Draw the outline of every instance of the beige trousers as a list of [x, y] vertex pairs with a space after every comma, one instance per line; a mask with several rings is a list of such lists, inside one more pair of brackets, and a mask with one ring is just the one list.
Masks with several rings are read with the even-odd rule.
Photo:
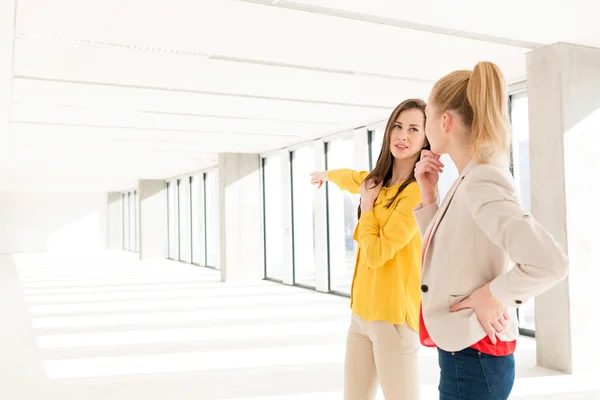
[[420, 392], [418, 366], [418, 352], [420, 345], [418, 334], [405, 324], [397, 325], [382, 321], [367, 322], [353, 313], [347, 339], [344, 375], [344, 400], [374, 400], [377, 392], [377, 382], [378, 380], [386, 400], [419, 400]]

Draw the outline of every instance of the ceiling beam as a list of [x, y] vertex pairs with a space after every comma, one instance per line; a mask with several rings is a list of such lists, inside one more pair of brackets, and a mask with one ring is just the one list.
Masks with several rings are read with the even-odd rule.
[[72, 127], [81, 128], [117, 130], [124, 131], [128, 130], [133, 131], [158, 132], [171, 133], [193, 133], [223, 135], [245, 136], [244, 137], [254, 136], [258, 138], [283, 138], [287, 137], [292, 138], [303, 138], [299, 135], [279, 134], [268, 134], [257, 132], [246, 133], [244, 132], [234, 132], [211, 130], [194, 129], [194, 130], [174, 128], [154, 128], [144, 127], [126, 126], [112, 125], [90, 124], [65, 123], [30, 121], [11, 121], [12, 124], [39, 126], [66, 127]]
[[[295, 119], [283, 118], [266, 118], [247, 116], [241, 116], [221, 114], [212, 114], [185, 112], [177, 112], [153, 110], [142, 110], [126, 110], [132, 113], [144, 115], [150, 115], [174, 117], [188, 117], [197, 118], [231, 120], [237, 121], [260, 122], [269, 122], [312, 125], [322, 125], [326, 126], [340, 124], [336, 121], [316, 121]], [[111, 111], [123, 112], [125, 110], [119, 109], [110, 109], [97, 107], [60, 104], [50, 105], [43, 105], [30, 104], [23, 102], [12, 102], [13, 110], [15, 106], [19, 106], [24, 107], [34, 113], [41, 108], [48, 109], [68, 109], [76, 112], [85, 111], [98, 111], [102, 112]]]
[[177, 89], [154, 86], [131, 85], [115, 83], [73, 80], [46, 78], [24, 75], [15, 75], [14, 78], [17, 79], [58, 83], [81, 85], [86, 85], [117, 88], [147, 90], [174, 93], [196, 94], [242, 98], [259, 100], [292, 102], [309, 104], [328, 105], [349, 107], [362, 108], [381, 109], [386, 111], [390, 109], [390, 105], [352, 103], [327, 101], [312, 99], [314, 100], [283, 97], [276, 97], [222, 92], [185, 89], [177, 88]]
[[543, 44], [533, 42], [517, 40], [472, 32], [457, 30], [448, 28], [385, 17], [320, 6], [309, 4], [305, 4], [287, 0], [282, 0], [275, 2], [272, 0], [237, 0], [243, 2], [254, 3], [262, 5], [318, 14], [390, 26], [456, 37], [525, 48], [532, 49], [537, 48]]

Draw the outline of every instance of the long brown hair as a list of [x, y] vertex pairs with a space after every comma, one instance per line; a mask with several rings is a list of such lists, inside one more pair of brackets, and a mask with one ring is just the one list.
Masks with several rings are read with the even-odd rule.
[[[375, 167], [368, 175], [365, 180], [369, 185], [376, 186], [383, 182], [384, 184], [392, 178], [394, 161], [390, 146], [391, 138], [390, 140], [391, 133], [401, 112], [413, 109], [417, 109], [421, 111], [425, 121], [425, 109], [426, 105], [424, 101], [420, 99], [407, 99], [398, 105], [391, 114], [386, 127], [381, 150]], [[384, 207], [388, 207], [393, 204], [404, 189], [411, 183], [416, 181], [413, 168], [409, 176], [399, 187], [396, 194]], [[361, 212], [361, 208], [359, 204], [358, 211], [358, 217], [360, 220]], [[427, 139], [425, 139], [426, 146], [423, 148], [428, 150], [429, 146]], [[415, 163], [420, 160], [420, 153], [418, 157]]]
[[490, 62], [479, 62], [472, 71], [464, 70], [455, 71], [441, 78], [434, 86], [432, 90], [432, 105], [438, 113], [453, 111], [460, 115], [464, 123], [470, 130], [470, 142], [473, 158], [479, 163], [489, 162], [499, 156], [507, 160], [510, 141], [510, 125], [508, 117], [508, 98], [506, 85], [501, 70], [494, 64]]

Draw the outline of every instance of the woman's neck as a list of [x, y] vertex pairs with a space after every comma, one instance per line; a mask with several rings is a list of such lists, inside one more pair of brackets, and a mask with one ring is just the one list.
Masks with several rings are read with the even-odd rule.
[[459, 145], [449, 150], [448, 154], [457, 168], [459, 174], [461, 174], [464, 169], [469, 163], [472, 159], [471, 151], [469, 147], [465, 145]]
[[414, 167], [416, 159], [415, 160], [411, 159], [394, 159], [393, 169], [392, 172], [392, 176], [388, 184], [389, 186], [393, 186], [407, 179], [410, 175]]

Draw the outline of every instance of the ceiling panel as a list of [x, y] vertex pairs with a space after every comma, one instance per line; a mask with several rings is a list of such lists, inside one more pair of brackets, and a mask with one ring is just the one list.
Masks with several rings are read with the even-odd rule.
[[64, 81], [75, 81], [118, 84], [141, 87], [156, 87], [208, 93], [217, 93], [342, 104], [354, 104], [366, 106], [387, 107], [395, 105], [400, 94], [407, 96], [426, 96], [433, 82], [396, 78], [390, 78], [356, 75], [350, 70], [327, 72], [305, 69], [298, 66], [280, 66], [251, 64], [248, 60], [226, 61], [186, 55], [68, 43], [60, 41], [48, 41], [28, 38], [16, 40], [16, 50], [15, 75], [36, 77]]
[[11, 108], [11, 121], [16, 122], [29, 122], [41, 124], [76, 125], [83, 127], [112, 127], [162, 131], [174, 131], [194, 133], [202, 133], [221, 132], [227, 134], [238, 134], [262, 137], [267, 140], [274, 136], [284, 136], [301, 140], [319, 133], [333, 131], [340, 128], [338, 124], [316, 124], [295, 122], [211, 117], [129, 111], [114, 111], [91, 109], [80, 109], [68, 107], [32, 106], [17, 104]]
[[[29, 0], [24, 5], [18, 21], [19, 32], [55, 35], [61, 33], [63, 37], [163, 49], [174, 49], [203, 54], [234, 57], [364, 72], [413, 77], [423, 79], [435, 79], [455, 69], [471, 68], [477, 61], [484, 59], [498, 63], [503, 69], [510, 81], [521, 79], [525, 76], [524, 48], [435, 34], [426, 32], [311, 13], [232, 0], [195, 2], [186, 0], [178, 0], [174, 2], [151, 3], [134, 0], [110, 0], [92, 4], [75, 0], [58, 0], [52, 3], [51, 9], [67, 9], [72, 12], [46, 19], [42, 14], [48, 6], [41, 0]], [[165, 25], [165, 21], [178, 21], [165, 29], [155, 29]], [[130, 29], [133, 20], [137, 29]], [[73, 12], [79, 18], [72, 18]]]
[[[336, 15], [345, 15], [349, 18], [357, 18], [374, 15], [384, 21], [399, 23], [424, 29], [443, 28], [451, 35], [470, 33], [500, 38], [549, 44], [561, 41], [566, 42], [600, 47], [600, 26], [596, 23], [600, 10], [600, 2], [593, 0], [574, 0], [570, 1], [558, 0], [505, 0], [500, 3], [494, 3], [478, 0], [462, 0], [458, 3], [444, 0], [425, 0], [421, 1], [403, 0], [351, 1], [343, 0], [281, 0], [274, 6], [325, 12], [338, 11]], [[266, 2], [258, 0], [259, 4]]]
[[470, 69], [480, 60], [494, 61], [502, 68], [509, 84], [525, 79], [525, 54], [537, 45], [562, 41], [600, 47], [599, 2], [580, 0], [508, 0], [492, 9], [489, 2], [466, 0], [459, 3], [442, 0], [409, 1], [403, 0], [352, 1], [344, 0], [172, 0], [168, 1], [108, 0], [101, 2], [74, 0], [18, 0], [9, 144], [11, 159], [9, 174], [0, 178], [0, 184], [18, 188], [29, 186], [51, 188], [75, 186], [80, 190], [118, 190], [133, 187], [138, 179], [164, 179], [216, 165], [218, 152], [266, 152], [386, 119], [395, 105], [409, 96], [426, 98], [434, 81], [455, 69]]
[[27, 123], [11, 123], [11, 134], [13, 143], [23, 145], [43, 145], [61, 147], [76, 147], [95, 151], [107, 149], [122, 148], [134, 150], [145, 147], [155, 149], [156, 154], [169, 152], [164, 146], [172, 146], [181, 153], [197, 151], [210, 153], [229, 152], [257, 153], [299, 142], [298, 138], [281, 136], [265, 138], [260, 136], [222, 133], [203, 133], [168, 131], [124, 129], [118, 128], [90, 127], [81, 128], [76, 126], [56, 125], [43, 125]]
[[152, 111], [179, 114], [189, 114], [274, 120], [335, 123], [348, 120], [368, 120], [386, 115], [390, 108], [382, 107], [367, 107], [288, 100], [277, 100], [264, 98], [198, 93], [161, 89], [143, 89], [125, 86], [77, 83], [67, 83], [35, 79], [22, 79], [18, 78], [13, 80], [12, 98], [14, 103], [36, 105], [56, 105], [115, 110]]

